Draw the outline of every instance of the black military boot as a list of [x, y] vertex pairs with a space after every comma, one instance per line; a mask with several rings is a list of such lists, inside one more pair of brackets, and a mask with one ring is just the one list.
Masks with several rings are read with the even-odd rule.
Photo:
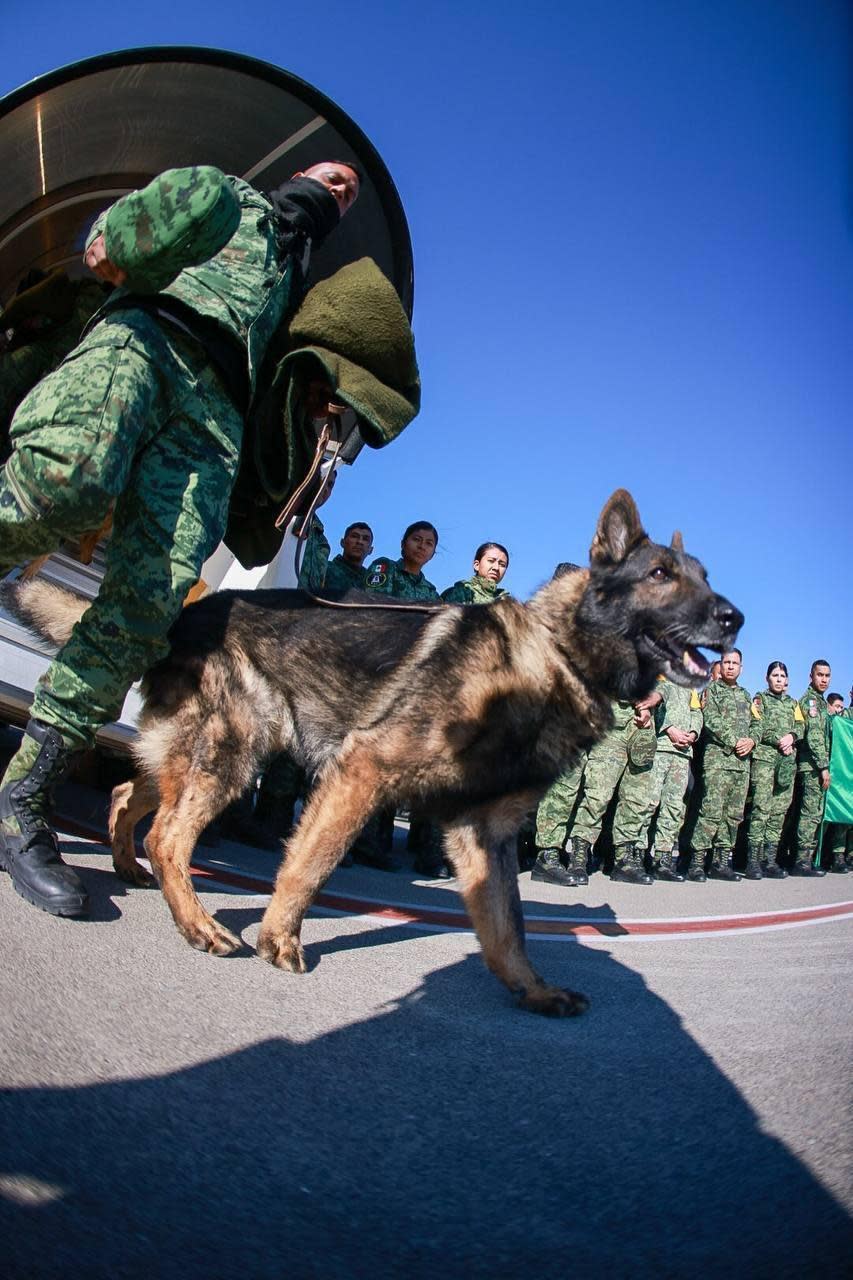
[[745, 874], [745, 878], [749, 880], [759, 880], [763, 879], [763, 872], [761, 862], [762, 847], [760, 843], [754, 842], [748, 842], [747, 863]]
[[710, 879], [718, 879], [733, 882], [739, 882], [742, 878], [741, 874], [735, 871], [733, 867], [733, 855], [731, 850], [713, 848], [712, 861], [708, 874]]
[[77, 873], [62, 861], [56, 835], [49, 822], [53, 802], [53, 789], [67, 771], [72, 754], [57, 729], [32, 719], [28, 724], [20, 751], [10, 764], [0, 795], [0, 866], [10, 874], [15, 891], [32, 905], [57, 916], [78, 917], [86, 913], [89, 898]]
[[693, 851], [691, 863], [687, 876], [688, 881], [696, 883], [704, 883], [707, 879], [704, 866], [705, 862], [706, 850]]
[[568, 856], [567, 865], [568, 874], [572, 877], [572, 883], [578, 887], [588, 885], [588, 863], [591, 850], [590, 842], [580, 837], [572, 836], [566, 851]]
[[833, 857], [832, 866], [828, 869], [835, 874], [848, 874], [848, 866], [844, 852], [836, 852]]
[[826, 873], [825, 869], [815, 866], [812, 861], [812, 852], [798, 853], [797, 858], [791, 870], [791, 875], [812, 878], [824, 877]]
[[548, 848], [540, 849], [531, 873], [532, 880], [555, 884], [565, 887], [575, 887], [577, 882], [571, 873], [563, 867], [561, 859], [561, 851], [556, 848]]
[[654, 883], [653, 878], [645, 871], [643, 853], [632, 843], [617, 846], [614, 850], [614, 865], [610, 876], [611, 880], [641, 885], [650, 885]]
[[685, 877], [677, 870], [678, 848], [662, 852], [655, 868], [655, 878], [662, 881], [684, 883]]
[[764, 859], [762, 865], [763, 875], [767, 878], [782, 879], [787, 877], [788, 873], [786, 869], [780, 866], [776, 860], [777, 856], [778, 846], [774, 844], [768, 843], [764, 845]]

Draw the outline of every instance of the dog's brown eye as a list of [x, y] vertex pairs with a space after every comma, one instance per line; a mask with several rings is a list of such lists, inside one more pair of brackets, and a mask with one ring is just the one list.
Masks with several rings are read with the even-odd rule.
[[665, 569], [660, 566], [656, 566], [650, 573], [649, 576], [653, 581], [661, 582], [668, 579], [669, 575]]

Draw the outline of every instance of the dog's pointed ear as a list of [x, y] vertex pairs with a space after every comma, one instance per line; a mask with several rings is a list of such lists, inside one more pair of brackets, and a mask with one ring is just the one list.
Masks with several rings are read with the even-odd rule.
[[602, 511], [590, 551], [590, 563], [620, 564], [635, 546], [648, 538], [642, 526], [636, 505], [631, 495], [624, 488], [613, 493]]
[[683, 553], [684, 551], [683, 539], [680, 531], [676, 530], [673, 535], [670, 548], [678, 553]]

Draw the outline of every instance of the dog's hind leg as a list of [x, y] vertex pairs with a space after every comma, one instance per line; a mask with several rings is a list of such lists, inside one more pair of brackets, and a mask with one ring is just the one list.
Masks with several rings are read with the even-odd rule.
[[459, 880], [465, 904], [478, 936], [486, 965], [516, 996], [522, 1008], [552, 1016], [574, 1016], [587, 1010], [590, 1001], [582, 994], [546, 984], [532, 968], [525, 949], [523, 916], [517, 880], [517, 858], [514, 837], [508, 838], [505, 830], [495, 829], [489, 821], [489, 814], [481, 812], [477, 817], [451, 823], [445, 829], [446, 848]]
[[122, 881], [144, 887], [156, 886], [156, 879], [137, 861], [134, 835], [136, 824], [146, 815], [156, 809], [159, 797], [155, 781], [146, 774], [140, 774], [130, 781], [115, 787], [112, 793], [109, 821], [109, 831], [114, 869]]
[[313, 899], [380, 801], [377, 770], [360, 758], [358, 762], [327, 771], [314, 789], [298, 825], [285, 848], [285, 859], [278, 873], [272, 898], [262, 921], [257, 943], [258, 955], [277, 967], [300, 973], [307, 971], [300, 935], [303, 918]]

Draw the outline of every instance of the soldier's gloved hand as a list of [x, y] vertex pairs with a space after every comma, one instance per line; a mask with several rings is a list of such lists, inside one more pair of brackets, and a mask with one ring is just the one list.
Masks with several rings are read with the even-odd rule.
[[115, 286], [125, 283], [127, 276], [126, 272], [112, 263], [107, 256], [103, 233], [94, 239], [85, 252], [84, 259], [85, 265], [100, 279]]

